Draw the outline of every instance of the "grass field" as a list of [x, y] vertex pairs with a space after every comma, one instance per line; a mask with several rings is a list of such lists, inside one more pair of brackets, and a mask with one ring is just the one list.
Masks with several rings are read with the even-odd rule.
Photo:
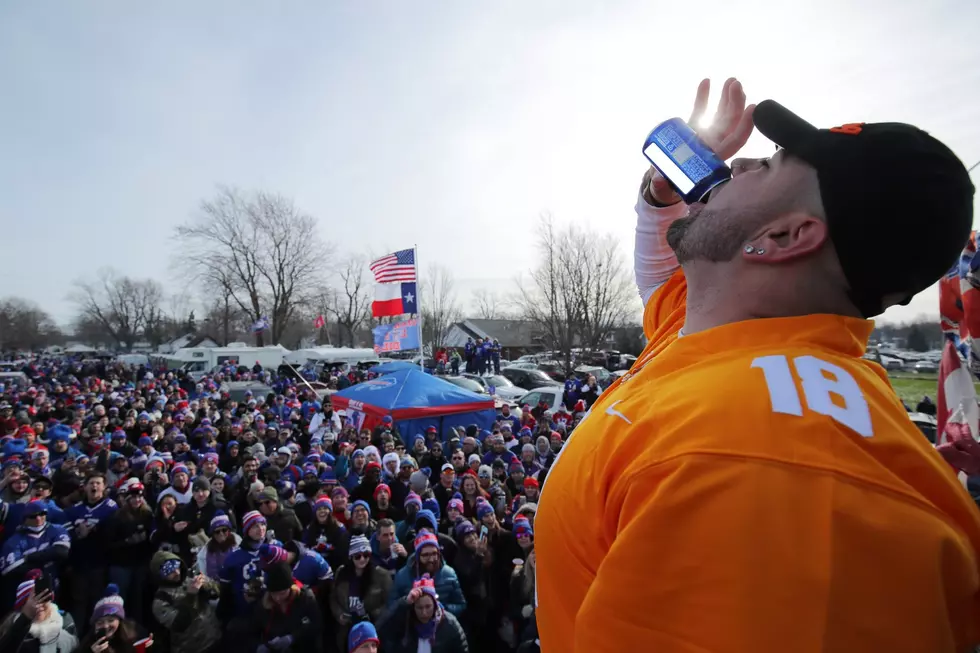
[[[925, 394], [935, 401], [937, 396], [938, 378], [936, 374], [921, 374], [906, 372], [891, 372], [888, 377], [898, 395], [905, 401], [908, 406], [914, 409], [916, 405]], [[975, 384], [980, 395], [980, 384]]]

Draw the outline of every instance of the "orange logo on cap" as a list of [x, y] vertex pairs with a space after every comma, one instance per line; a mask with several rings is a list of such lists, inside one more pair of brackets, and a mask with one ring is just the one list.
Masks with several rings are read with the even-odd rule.
[[831, 128], [829, 131], [834, 133], [838, 133], [852, 135], [856, 135], [861, 133], [863, 123], [849, 123], [840, 126]]

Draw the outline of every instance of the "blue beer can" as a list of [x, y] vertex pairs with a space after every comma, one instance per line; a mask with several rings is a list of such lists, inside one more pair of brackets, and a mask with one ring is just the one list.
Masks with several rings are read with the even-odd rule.
[[732, 178], [731, 169], [721, 160], [715, 154], [681, 118], [673, 118], [658, 125], [651, 131], [644, 144], [643, 151], [644, 155], [668, 181], [687, 204], [702, 201], [709, 192]]

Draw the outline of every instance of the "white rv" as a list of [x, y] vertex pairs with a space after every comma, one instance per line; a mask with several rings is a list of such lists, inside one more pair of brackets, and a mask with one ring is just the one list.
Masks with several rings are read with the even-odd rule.
[[263, 347], [250, 347], [240, 343], [233, 343], [226, 347], [204, 348], [187, 348], [176, 351], [171, 357], [184, 361], [180, 368], [196, 380], [211, 372], [215, 367], [222, 366], [230, 363], [251, 368], [257, 363], [267, 370], [275, 370], [282, 364], [284, 357], [290, 351], [278, 345]]

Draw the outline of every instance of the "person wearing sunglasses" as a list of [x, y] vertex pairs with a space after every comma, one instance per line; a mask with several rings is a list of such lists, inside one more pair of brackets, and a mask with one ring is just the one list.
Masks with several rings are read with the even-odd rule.
[[350, 562], [345, 564], [338, 570], [330, 598], [330, 609], [334, 618], [340, 625], [337, 634], [338, 650], [344, 650], [351, 626], [366, 621], [376, 623], [384, 611], [388, 594], [392, 584], [391, 576], [383, 569], [377, 566], [373, 560], [370, 542], [365, 536], [357, 535], [350, 539], [349, 553]]

